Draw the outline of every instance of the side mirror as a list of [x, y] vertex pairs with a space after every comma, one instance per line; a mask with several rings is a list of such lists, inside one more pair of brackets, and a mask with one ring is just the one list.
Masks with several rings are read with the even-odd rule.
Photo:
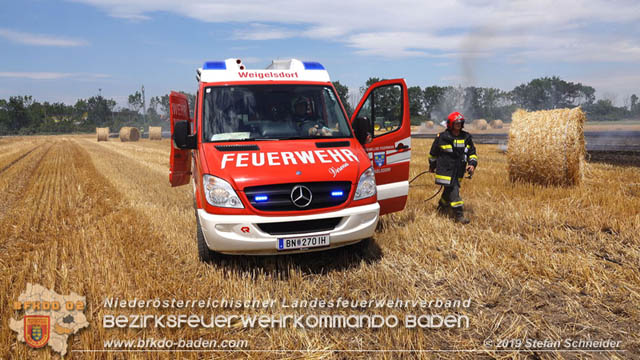
[[356, 117], [352, 124], [357, 140], [363, 145], [371, 141], [373, 134], [373, 123], [369, 118], [365, 117]]
[[191, 135], [189, 134], [190, 126], [188, 121], [181, 120], [179, 121], [175, 121], [174, 126], [172, 137], [174, 146], [179, 149], [197, 149], [197, 139], [195, 134]]

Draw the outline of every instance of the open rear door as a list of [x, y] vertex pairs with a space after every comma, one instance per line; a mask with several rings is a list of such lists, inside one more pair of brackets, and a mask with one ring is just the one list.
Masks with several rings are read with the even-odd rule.
[[187, 97], [184, 94], [172, 91], [170, 95], [170, 115], [171, 137], [172, 141], [170, 159], [170, 182], [172, 187], [183, 185], [189, 183], [191, 172], [191, 150], [187, 149], [185, 150], [177, 148], [173, 139], [175, 121], [185, 120], [191, 122], [188, 101]]
[[380, 207], [380, 215], [404, 209], [407, 200], [409, 184], [409, 168], [411, 153], [411, 135], [408, 96], [406, 82], [402, 79], [395, 79], [381, 81], [374, 84], [367, 90], [357, 107], [351, 120], [352, 124], [357, 117], [366, 117], [372, 120], [372, 128], [373, 140], [364, 147], [373, 163], [377, 187], [377, 196]]

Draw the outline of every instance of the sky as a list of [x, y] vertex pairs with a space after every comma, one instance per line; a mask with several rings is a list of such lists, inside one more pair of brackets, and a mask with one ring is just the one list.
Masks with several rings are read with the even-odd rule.
[[0, 98], [18, 95], [31, 95], [38, 101], [74, 103], [98, 94], [116, 100], [120, 106], [126, 106], [128, 96], [144, 86], [147, 100], [174, 90], [196, 92], [195, 70], [206, 61], [240, 57], [248, 68], [264, 69], [274, 59], [294, 58], [323, 63], [333, 81], [339, 81], [356, 94], [369, 77], [404, 78], [409, 86], [454, 85], [492, 87], [507, 90], [538, 77], [556, 76], [596, 88], [596, 96], [623, 106], [632, 93], [640, 95], [640, 2], [587, 0], [557, 1], [481, 0], [397, 1], [359, 0], [292, 1], [160, 0], [22, 0], [3, 2], [0, 12]]

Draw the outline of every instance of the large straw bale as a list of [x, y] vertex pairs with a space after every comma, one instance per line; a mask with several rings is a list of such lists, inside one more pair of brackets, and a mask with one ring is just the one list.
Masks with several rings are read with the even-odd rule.
[[513, 114], [509, 132], [508, 157], [509, 176], [511, 181], [522, 181], [546, 185], [572, 186], [580, 184], [583, 177], [586, 150], [585, 149], [584, 131], [585, 113], [579, 108], [528, 112], [520, 109]]
[[496, 119], [494, 120], [493, 120], [489, 123], [490, 127], [495, 129], [499, 129], [503, 128], [503, 124], [502, 120]]
[[434, 122], [432, 121], [428, 121], [421, 123], [422, 124], [418, 127], [418, 131], [421, 132], [425, 132], [429, 130], [434, 128]]
[[477, 130], [485, 130], [488, 128], [488, 124], [486, 120], [484, 119], [477, 119], [472, 122], [472, 124], [473, 128]]
[[160, 127], [149, 127], [149, 140], [162, 140], [162, 128]]
[[140, 137], [140, 134], [139, 130], [135, 127], [122, 127], [120, 130], [119, 136], [121, 141], [123, 142], [130, 141], [138, 141]]
[[107, 127], [105, 128], [96, 128], [97, 137], [97, 141], [108, 141], [109, 133], [109, 128]]

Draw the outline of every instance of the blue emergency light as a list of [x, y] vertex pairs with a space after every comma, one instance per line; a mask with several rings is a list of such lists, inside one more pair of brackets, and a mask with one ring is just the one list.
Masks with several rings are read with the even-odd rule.
[[203, 70], [226, 70], [226, 63], [223, 61], [207, 61], [209, 62], [205, 62], [203, 66]]
[[321, 64], [317, 62], [303, 62], [303, 63], [305, 70], [325, 70], [324, 66]]
[[266, 195], [256, 195], [254, 198], [255, 201], [257, 202], [261, 202], [268, 201], [268, 196]]
[[344, 193], [344, 192], [340, 190], [338, 191], [332, 191], [331, 194], [332, 197], [342, 197]]

